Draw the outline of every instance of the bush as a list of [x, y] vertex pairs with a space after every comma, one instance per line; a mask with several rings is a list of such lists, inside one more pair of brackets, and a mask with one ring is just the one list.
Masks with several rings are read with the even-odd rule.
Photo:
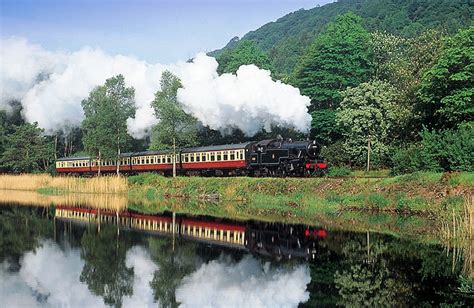
[[326, 147], [323, 147], [321, 151], [321, 155], [325, 161], [326, 161], [331, 165], [339, 166], [350, 163], [350, 157], [345, 150], [344, 146], [342, 141], [338, 141]]
[[339, 177], [348, 176], [351, 174], [351, 170], [349, 168], [345, 167], [342, 167], [330, 166], [327, 175], [333, 177]]
[[392, 171], [396, 174], [409, 173], [421, 170], [440, 172], [438, 171], [472, 171], [474, 166], [474, 136], [474, 128], [471, 126], [465, 126], [457, 130], [431, 131], [425, 130], [420, 133], [422, 140], [418, 143], [409, 145], [404, 148], [397, 149], [392, 157], [393, 165]]

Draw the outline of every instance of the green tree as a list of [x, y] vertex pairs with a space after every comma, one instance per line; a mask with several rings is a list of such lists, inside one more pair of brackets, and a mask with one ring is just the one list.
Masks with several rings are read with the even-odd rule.
[[299, 87], [303, 94], [309, 96], [312, 102], [312, 109], [323, 107], [324, 108], [334, 108], [338, 106], [342, 98], [340, 91], [344, 90], [348, 87], [353, 87], [369, 79], [372, 73], [371, 62], [371, 55], [369, 46], [370, 40], [370, 35], [363, 27], [363, 22], [362, 18], [352, 13], [348, 13], [337, 17], [335, 22], [329, 24], [326, 30], [319, 36], [318, 36], [302, 58], [295, 72], [294, 81], [295, 85]]
[[218, 71], [219, 74], [226, 73], [235, 73], [241, 65], [248, 65], [253, 64], [262, 69], [272, 70], [271, 62], [268, 57], [264, 52], [260, 50], [258, 46], [252, 41], [245, 40], [240, 42], [234, 49], [225, 50], [219, 57], [218, 60], [219, 64]]
[[[155, 115], [160, 122], [153, 127], [150, 148], [152, 150], [160, 150], [173, 148], [194, 145], [197, 139], [197, 120], [191, 115], [185, 112], [181, 104], [177, 98], [178, 89], [182, 87], [180, 80], [169, 71], [164, 71], [160, 83], [161, 89], [155, 93], [155, 99], [150, 103], [154, 111]], [[172, 171], [175, 175], [175, 166]]]
[[3, 167], [17, 173], [24, 172], [47, 171], [49, 166], [54, 160], [54, 150], [53, 145], [44, 135], [44, 130], [38, 127], [38, 123], [36, 122], [32, 124], [28, 123], [13, 127], [13, 132], [5, 137], [4, 145], [4, 149], [2, 157], [2, 163]]
[[106, 80], [105, 85], [97, 87], [91, 92], [88, 98], [82, 101], [85, 118], [82, 123], [82, 127], [84, 131], [83, 142], [86, 151], [93, 157], [98, 157], [99, 161], [99, 175], [100, 173], [100, 166], [102, 158], [117, 160], [117, 174], [119, 174], [119, 162], [121, 150], [126, 146], [131, 138], [127, 131], [127, 119], [134, 118], [136, 110], [134, 97], [135, 91], [133, 87], [126, 87], [124, 78], [121, 74]]
[[392, 129], [398, 118], [397, 111], [397, 97], [395, 89], [387, 83], [379, 81], [374, 81], [367, 83], [363, 83], [354, 88], [349, 88], [341, 94], [344, 98], [338, 111], [337, 116], [337, 122], [343, 129], [344, 143], [345, 149], [350, 155], [354, 164], [363, 165], [366, 160], [368, 148], [368, 144], [370, 141], [372, 157], [375, 163], [383, 163], [388, 159], [389, 149], [388, 145], [392, 136]]
[[426, 72], [423, 77], [419, 95], [422, 104], [420, 108], [424, 114], [425, 122], [429, 127], [436, 128], [454, 128], [464, 122], [474, 121], [474, 25], [469, 28], [459, 32], [453, 37], [446, 40], [445, 47], [438, 60], [431, 69]]

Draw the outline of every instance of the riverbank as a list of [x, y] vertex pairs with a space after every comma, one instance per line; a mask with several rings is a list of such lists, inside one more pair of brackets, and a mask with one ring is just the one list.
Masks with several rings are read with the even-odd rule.
[[[71, 198], [78, 204], [89, 203], [108, 208], [127, 208], [145, 213], [159, 213], [167, 210], [185, 214], [202, 215], [239, 219], [255, 219], [286, 222], [351, 227], [355, 230], [369, 230], [393, 233], [397, 235], [443, 232], [447, 233], [466, 214], [466, 198], [474, 196], [474, 173], [414, 173], [408, 175], [389, 177], [287, 178], [249, 178], [245, 177], [227, 178], [184, 177], [172, 178], [164, 177], [154, 174], [143, 174], [127, 177], [104, 176], [99, 178], [84, 178], [54, 177], [43, 175], [0, 176], [0, 189], [36, 191], [43, 195], [66, 195], [72, 193], [80, 193], [78, 197]], [[110, 199], [106, 196], [118, 196]]]

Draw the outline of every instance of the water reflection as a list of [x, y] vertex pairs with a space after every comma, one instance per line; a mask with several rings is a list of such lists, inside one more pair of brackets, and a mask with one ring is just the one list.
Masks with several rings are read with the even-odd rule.
[[128, 202], [127, 196], [123, 194], [98, 194], [78, 193], [70, 194], [48, 195], [40, 194], [34, 191], [8, 190], [0, 190], [0, 201], [5, 204], [9, 204], [13, 203], [18, 205], [33, 206], [37, 207], [39, 206], [48, 207], [52, 205], [57, 205], [66, 204], [75, 207], [91, 207], [99, 209], [112, 209], [121, 211], [127, 208]]
[[[324, 230], [324, 228], [255, 222], [237, 222], [204, 218], [175, 216], [174, 225], [172, 216], [140, 215], [133, 213], [101, 210], [101, 216], [113, 218], [101, 219], [90, 215], [85, 219], [86, 208], [78, 208], [76, 212], [83, 216], [52, 219], [55, 211], [28, 207], [0, 207], [0, 297], [7, 306], [41, 306], [98, 307], [102, 306], [131, 307], [163, 306], [204, 307], [234, 307], [355, 306], [408, 306], [454, 304], [468, 306], [474, 301], [472, 290], [465, 287], [460, 280], [463, 262], [452, 263], [452, 259], [441, 246], [428, 244], [376, 234]], [[245, 231], [243, 246], [239, 236], [220, 237], [220, 228], [229, 232]], [[55, 209], [74, 211], [72, 206]]]
[[204, 264], [191, 274], [184, 277], [176, 292], [176, 299], [185, 307], [295, 307], [299, 303], [305, 302], [310, 298], [306, 287], [311, 280], [309, 268], [306, 264], [288, 268], [277, 266], [273, 266], [268, 262], [263, 263], [248, 254], [238, 262], [224, 256]]

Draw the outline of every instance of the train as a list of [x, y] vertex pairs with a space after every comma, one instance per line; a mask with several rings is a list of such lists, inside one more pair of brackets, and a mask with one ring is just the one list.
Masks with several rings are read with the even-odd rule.
[[126, 229], [166, 236], [173, 236], [187, 240], [201, 242], [206, 244], [244, 250], [254, 254], [278, 260], [303, 259], [308, 261], [316, 259], [320, 244], [328, 235], [326, 228], [300, 225], [288, 225], [279, 223], [252, 221], [233, 221], [208, 217], [197, 217], [174, 214], [174, 220], [171, 212], [158, 215], [149, 215], [128, 211], [119, 212], [112, 210], [65, 206], [60, 205], [55, 208], [55, 219], [87, 224], [94, 223], [112, 224], [116, 225], [121, 229]]
[[99, 167], [102, 173], [112, 173], [117, 171], [117, 163], [120, 172], [126, 174], [135, 174], [141, 172], [154, 172], [170, 176], [173, 172], [173, 165], [176, 165], [176, 171], [178, 175], [225, 176], [237, 176], [241, 175], [252, 176], [319, 176], [325, 174], [328, 166], [319, 156], [321, 146], [314, 141], [298, 141], [275, 139], [268, 140], [245, 142], [244, 143], [182, 148], [176, 151], [169, 150], [126, 153], [121, 154], [119, 160], [109, 159], [101, 160], [89, 157], [67, 157], [58, 159], [55, 166], [57, 174], [81, 175], [98, 173]]

